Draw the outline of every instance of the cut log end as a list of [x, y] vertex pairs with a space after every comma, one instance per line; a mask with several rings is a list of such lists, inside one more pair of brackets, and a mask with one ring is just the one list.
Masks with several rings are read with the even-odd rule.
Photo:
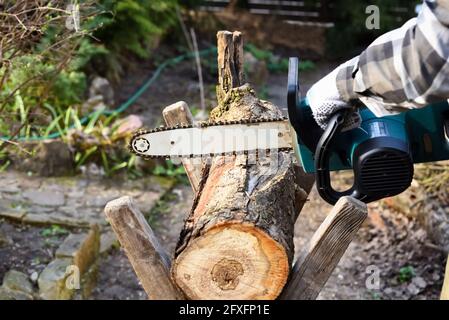
[[174, 279], [177, 284], [190, 299], [252, 299], [256, 300], [267, 299], [274, 299], [279, 295], [287, 280], [289, 272], [287, 254], [284, 248], [263, 231], [253, 225], [229, 221], [223, 224], [219, 224], [210, 229], [202, 236], [192, 241], [188, 248], [179, 255], [172, 271]]

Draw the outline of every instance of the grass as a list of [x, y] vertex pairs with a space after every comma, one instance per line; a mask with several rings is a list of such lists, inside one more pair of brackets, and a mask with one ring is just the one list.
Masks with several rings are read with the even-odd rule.
[[59, 236], [66, 235], [70, 232], [64, 228], [57, 225], [53, 225], [50, 227], [46, 228], [41, 231], [41, 235], [44, 237], [48, 238], [51, 237], [55, 237]]
[[188, 178], [185, 171], [184, 167], [181, 165], [175, 165], [172, 161], [168, 160], [167, 160], [165, 165], [157, 165], [153, 170], [153, 175], [158, 176], [173, 178], [179, 183], [185, 184], [189, 184]]
[[442, 162], [436, 163], [429, 163], [419, 164], [415, 166], [415, 177], [418, 182], [430, 193], [435, 193], [439, 191], [445, 190], [449, 184], [449, 163], [446, 161]]

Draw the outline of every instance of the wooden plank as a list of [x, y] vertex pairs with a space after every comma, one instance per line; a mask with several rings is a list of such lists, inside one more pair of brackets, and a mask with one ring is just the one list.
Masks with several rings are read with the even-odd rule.
[[448, 255], [445, 274], [444, 281], [440, 297], [441, 300], [449, 300], [449, 255]]
[[169, 275], [170, 261], [168, 255], [163, 249], [141, 212], [135, 206], [131, 198], [126, 196], [109, 202], [106, 206], [104, 212], [135, 271], [145, 291], [150, 299], [161, 300], [175, 300], [183, 299], [183, 296], [172, 282]]
[[314, 234], [310, 241], [304, 250], [300, 255], [293, 268], [290, 280], [288, 284], [281, 295], [281, 299], [290, 300], [311, 300], [316, 299], [319, 293], [325, 284], [359, 229], [367, 215], [367, 205], [351, 197], [341, 197], [330, 213]]
[[[193, 124], [194, 120], [187, 103], [183, 101], [178, 102], [164, 108], [163, 112], [163, 116], [167, 126], [185, 125], [189, 125]], [[192, 159], [183, 159], [181, 160], [184, 167], [192, 188], [195, 193], [198, 191], [198, 187], [201, 179], [201, 173], [202, 163], [200, 158], [196, 158]]]

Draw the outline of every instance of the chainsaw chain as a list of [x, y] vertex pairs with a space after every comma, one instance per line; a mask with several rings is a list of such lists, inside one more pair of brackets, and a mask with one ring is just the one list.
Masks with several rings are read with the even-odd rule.
[[[201, 128], [226, 125], [247, 124], [262, 123], [282, 121], [288, 120], [288, 117], [279, 117], [275, 118], [263, 118], [240, 120], [226, 120], [214, 122], [208, 121], [204, 121], [188, 125], [177, 125], [169, 127], [162, 126], [152, 129], [142, 129], [135, 131], [129, 143], [129, 151], [146, 160], [162, 158], [165, 159], [172, 157], [169, 155], [153, 155], [149, 156], [143, 155], [134, 149], [133, 146], [134, 141], [142, 135], [157, 132], [175, 130], [180, 129]], [[211, 157], [217, 156], [249, 154], [249, 153], [258, 155], [259, 150], [252, 151], [242, 151], [207, 155], [203, 154], [198, 154], [178, 155], [177, 158], [193, 158], [210, 156]], [[286, 152], [292, 150], [292, 148], [279, 148], [275, 149], [267, 149], [266, 152], [277, 151], [282, 151]]]

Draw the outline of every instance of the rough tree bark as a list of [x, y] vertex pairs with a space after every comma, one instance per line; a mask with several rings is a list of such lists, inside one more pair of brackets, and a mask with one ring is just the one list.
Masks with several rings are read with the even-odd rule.
[[[257, 163], [252, 163], [253, 157], [246, 155], [235, 155], [215, 157], [203, 169], [202, 176], [192, 209], [186, 220], [178, 242], [171, 271], [174, 281], [189, 299], [274, 299], [280, 294], [288, 278], [294, 252], [293, 239], [294, 223], [311, 187], [311, 179], [304, 179], [303, 185], [297, 181], [291, 153], [285, 152], [273, 152], [264, 157], [258, 158]], [[217, 88], [218, 105], [211, 113], [211, 121], [251, 119], [265, 117], [278, 117], [282, 115], [277, 107], [266, 101], [259, 100], [250, 86], [244, 83], [243, 74], [243, 42], [240, 32], [218, 32], [218, 54], [219, 84]]]

